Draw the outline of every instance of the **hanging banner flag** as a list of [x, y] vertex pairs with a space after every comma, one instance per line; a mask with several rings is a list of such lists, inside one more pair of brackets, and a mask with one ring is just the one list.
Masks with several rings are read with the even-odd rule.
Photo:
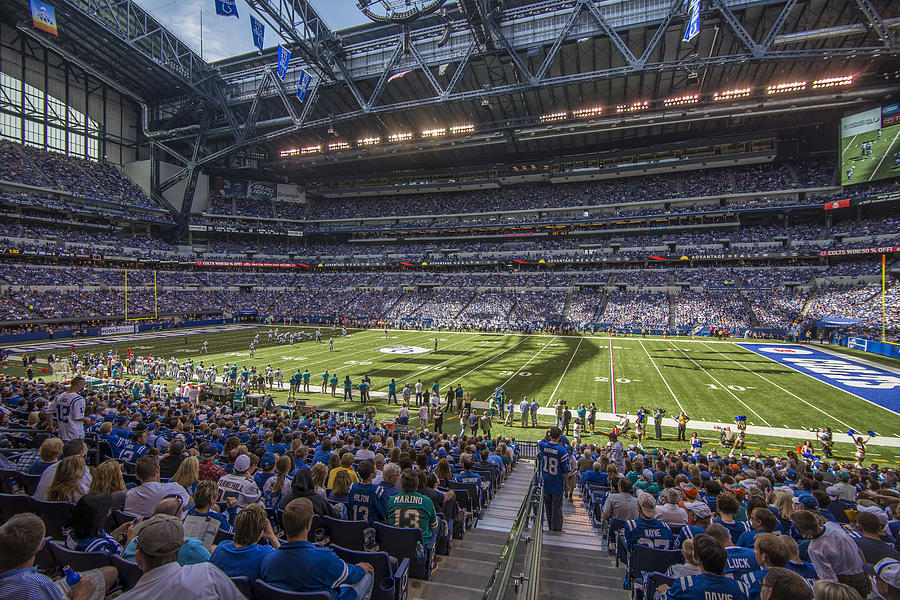
[[278, 61], [277, 72], [279, 79], [284, 80], [288, 67], [290, 56], [290, 51], [281, 45], [278, 45]]
[[222, 16], [233, 16], [239, 18], [236, 4], [236, 0], [215, 0], [216, 14]]
[[540, 52], [540, 47], [535, 46], [537, 47], [531, 47], [527, 49], [526, 55], [525, 57], [527, 58], [538, 55]]
[[690, 41], [699, 34], [700, 28], [700, 0], [685, 0], [685, 4], [687, 7], [689, 1], [689, 19], [682, 41], [686, 42]]
[[58, 31], [54, 7], [40, 0], [30, 0], [30, 6], [33, 22], [33, 26], [53, 35], [58, 36]]
[[439, 68], [438, 72], [439, 76], [443, 76], [446, 72], [450, 64], [451, 63], [444, 63], [439, 66]]
[[301, 103], [304, 99], [310, 84], [311, 80], [311, 76], [304, 70], [302, 70], [300, 75], [299, 84], [296, 94]]
[[403, 77], [409, 73], [413, 71], [411, 70], [406, 70], [392, 75], [389, 77], [386, 83], [390, 83], [392, 81]]
[[253, 45], [258, 48], [259, 53], [262, 53], [264, 45], [264, 39], [265, 27], [263, 23], [259, 21], [252, 15], [250, 15], [250, 21], [253, 40]]

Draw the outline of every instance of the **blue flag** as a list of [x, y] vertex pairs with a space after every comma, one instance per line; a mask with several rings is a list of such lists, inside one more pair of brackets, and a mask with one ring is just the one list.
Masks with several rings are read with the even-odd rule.
[[239, 18], [236, 4], [236, 0], [215, 0], [216, 14], [222, 16], [233, 16]]
[[284, 80], [288, 67], [290, 56], [290, 51], [281, 45], [278, 45], [278, 59], [277, 72], [279, 79]]
[[700, 33], [700, 0], [690, 0], [689, 9], [689, 20], [683, 36], [682, 41], [690, 41]]
[[525, 57], [527, 58], [538, 55], [540, 52], [540, 47], [538, 46], [534, 46], [527, 49]]
[[299, 84], [296, 95], [299, 100], [303, 101], [311, 81], [311, 77], [304, 69], [300, 75]]
[[265, 26], [262, 22], [258, 21], [250, 14], [250, 20], [254, 46], [257, 47], [260, 54], [262, 53], [264, 45]]

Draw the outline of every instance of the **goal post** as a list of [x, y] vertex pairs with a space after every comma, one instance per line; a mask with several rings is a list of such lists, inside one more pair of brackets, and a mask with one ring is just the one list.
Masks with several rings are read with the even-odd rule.
[[129, 317], [129, 302], [128, 271], [127, 267], [124, 271], [125, 288], [124, 301], [124, 313], [125, 321], [132, 321], [153, 320], [158, 318], [158, 300], [157, 277], [157, 271], [153, 269], [153, 316], [137, 317]]

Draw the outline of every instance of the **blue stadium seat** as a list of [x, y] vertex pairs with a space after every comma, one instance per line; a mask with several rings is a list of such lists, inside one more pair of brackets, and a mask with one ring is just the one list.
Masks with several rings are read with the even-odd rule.
[[[417, 579], [428, 580], [430, 576], [434, 561], [434, 548], [436, 539], [433, 535], [428, 546], [424, 546], [421, 529], [415, 528], [398, 528], [379, 523], [374, 523], [380, 549], [398, 560], [408, 559], [410, 563], [410, 576]], [[425, 555], [420, 556], [418, 550], [420, 546]]]
[[230, 578], [231, 580], [242, 594], [249, 600], [252, 600], [254, 597], [252, 588], [252, 584], [247, 577], [234, 577]]
[[325, 529], [329, 536], [331, 544], [339, 546], [348, 550], [359, 551], [366, 551], [364, 540], [366, 530], [371, 528], [368, 522], [363, 520], [357, 521], [345, 521], [326, 516], [322, 518]]
[[643, 586], [643, 572], [666, 572], [670, 566], [684, 562], [683, 556], [679, 550], [660, 550], [637, 544], [631, 548], [627, 558], [625, 581], [625, 589], [633, 589], [632, 595], [635, 600], [640, 600]]
[[134, 587], [143, 574], [142, 569], [135, 563], [124, 559], [117, 555], [110, 556], [112, 566], [116, 568], [119, 576], [119, 580], [123, 587], [126, 591]]
[[32, 498], [30, 503], [32, 512], [41, 518], [45, 525], [46, 531], [46, 535], [55, 539], [64, 540], [68, 534], [68, 530], [70, 525], [74, 504], [66, 502], [46, 502], [37, 500]]
[[407, 595], [407, 591], [409, 572], [409, 559], [399, 560], [396, 567], [392, 569], [392, 557], [385, 551], [373, 552], [366, 552], [354, 551], [334, 544], [332, 548], [339, 558], [351, 564], [356, 564], [360, 562], [366, 562], [372, 565], [374, 570], [374, 584], [371, 600], [403, 600]]
[[110, 556], [104, 552], [83, 552], [70, 550], [66, 548], [60, 543], [50, 540], [47, 544], [51, 555], [58, 566], [61, 568], [67, 565], [76, 571], [81, 572], [102, 567], [111, 565]]
[[253, 595], [256, 600], [331, 600], [332, 596], [328, 591], [319, 592], [295, 592], [273, 587], [261, 580], [256, 580], [252, 585]]

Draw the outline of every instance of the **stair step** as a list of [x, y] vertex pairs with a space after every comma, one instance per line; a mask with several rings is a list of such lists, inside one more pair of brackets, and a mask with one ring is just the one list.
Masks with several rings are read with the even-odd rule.
[[455, 543], [451, 556], [456, 557], [475, 560], [481, 560], [487, 562], [496, 563], [498, 559], [499, 549], [486, 549], [478, 546], [472, 547], [460, 547]]
[[458, 556], [451, 555], [444, 558], [441, 568], [445, 569], [463, 571], [467, 576], [484, 574], [489, 575], [493, 573], [496, 565], [495, 561], [486, 561]]
[[434, 571], [431, 575], [431, 581], [458, 586], [468, 587], [474, 589], [479, 589], [483, 592], [490, 580], [495, 564], [489, 563], [490, 570], [486, 573], [475, 573], [464, 570], [445, 568], [440, 568]]
[[545, 565], [542, 560], [541, 569], [541, 579], [563, 580], [574, 581], [578, 583], [600, 587], [608, 587], [612, 588], [621, 587], [624, 575], [621, 568], [617, 569], [613, 568], [606, 570], [598, 570], [595, 565], [591, 565], [591, 572], [573, 572], [572, 567], [574, 563], [571, 561], [561, 564], [555, 561], [553, 566]]
[[407, 597], [411, 600], [481, 600], [485, 590], [431, 581], [423, 581], [410, 579]]
[[575, 583], [570, 580], [580, 575], [569, 572], [566, 580], [541, 578], [539, 595], [542, 600], [596, 600], [596, 598], [615, 598], [624, 600], [629, 597], [629, 592], [621, 589], [621, 584], [617, 587], [599, 587], [594, 585]]

